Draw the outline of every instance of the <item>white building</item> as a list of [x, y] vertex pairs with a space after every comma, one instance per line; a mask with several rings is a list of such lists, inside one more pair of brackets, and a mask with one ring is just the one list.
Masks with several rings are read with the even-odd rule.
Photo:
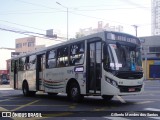
[[123, 26], [120, 25], [116, 26], [110, 26], [108, 23], [104, 25], [103, 22], [104, 21], [99, 21], [98, 24], [97, 28], [91, 28], [93, 27], [81, 29], [80, 28], [79, 32], [76, 33], [76, 37], [78, 37], [76, 38], [88, 35], [99, 32], [106, 30], [107, 31], [112, 31], [123, 32]]
[[7, 65], [6, 60], [11, 59], [11, 53], [16, 51], [14, 50], [16, 49], [10, 48], [0, 48], [0, 57], [1, 55], [0, 62], [0, 70], [7, 70]]
[[151, 28], [152, 26], [151, 31], [152, 35], [160, 35], [160, 0], [152, 0], [151, 7], [151, 16], [152, 14], [151, 19], [151, 23], [152, 21]]

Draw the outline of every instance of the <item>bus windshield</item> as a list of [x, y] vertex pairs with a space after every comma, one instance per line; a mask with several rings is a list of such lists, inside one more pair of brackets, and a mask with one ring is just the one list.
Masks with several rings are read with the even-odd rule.
[[112, 54], [112, 59], [110, 59], [110, 67], [112, 70], [127, 71], [142, 71], [141, 53], [141, 51], [139, 47], [135, 45], [136, 46], [132, 46], [120, 44], [119, 43], [117, 44], [109, 44], [110, 50], [110, 54]]

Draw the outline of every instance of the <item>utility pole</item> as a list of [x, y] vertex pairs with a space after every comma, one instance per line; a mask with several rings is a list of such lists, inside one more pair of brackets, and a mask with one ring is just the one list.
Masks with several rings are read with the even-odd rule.
[[138, 26], [136, 25], [132, 25], [135, 29], [136, 35], [137, 37], [137, 30]]
[[58, 2], [55, 3], [57, 4], [65, 8], [66, 8], [67, 16], [67, 40], [69, 39], [68, 36], [69, 38], [68, 34], [69, 36], [68, 31], [69, 33], [68, 26], [68, 21], [69, 23], [68, 18], [68, 7], [65, 6]]

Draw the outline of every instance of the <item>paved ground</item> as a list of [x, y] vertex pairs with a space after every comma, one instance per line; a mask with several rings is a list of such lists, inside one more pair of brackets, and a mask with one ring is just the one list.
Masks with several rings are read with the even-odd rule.
[[[51, 97], [46, 94], [42, 94], [38, 93], [35, 97], [24, 97], [21, 90], [14, 90], [8, 85], [0, 85], [0, 111], [17, 111], [21, 112], [26, 111], [47, 111], [47, 114], [43, 114], [43, 118], [39, 118], [37, 119], [51, 120], [49, 119], [62, 120], [62, 119], [69, 120], [91, 120], [95, 119], [99, 120], [103, 119], [104, 120], [144, 120], [148, 119], [155, 120], [160, 120], [160, 116], [158, 117], [143, 117], [145, 118], [139, 117], [138, 118], [132, 117], [111, 117], [106, 115], [107, 113], [111, 111], [115, 113], [118, 111], [124, 113], [124, 111], [128, 111], [145, 112], [149, 111], [152, 112], [160, 112], [160, 105], [159, 107], [160, 99], [160, 80], [153, 80], [155, 81], [147, 80], [149, 81], [145, 81], [145, 90], [143, 94], [132, 96], [115, 96], [112, 101], [108, 102], [102, 100], [101, 97], [85, 97], [84, 101], [81, 103], [73, 103], [69, 101], [68, 101], [66, 96], [61, 94], [57, 96], [53, 97]], [[101, 116], [99, 117], [92, 117], [94, 116]], [[86, 118], [85, 116], [91, 116]], [[17, 117], [13, 119], [17, 120]], [[51, 114], [49, 113], [52, 112]]]

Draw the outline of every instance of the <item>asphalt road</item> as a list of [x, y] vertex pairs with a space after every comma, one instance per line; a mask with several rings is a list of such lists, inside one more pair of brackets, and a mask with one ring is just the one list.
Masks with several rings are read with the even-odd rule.
[[[58, 120], [56, 119], [63, 120], [61, 119], [72, 120], [91, 120], [95, 119], [100, 120], [136, 120], [144, 120], [148, 119], [155, 120], [160, 120], [160, 80], [155, 80], [153, 81], [145, 81], [145, 90], [143, 94], [132, 96], [115, 96], [112, 101], [107, 102], [107, 101], [102, 100], [101, 97], [85, 97], [84, 101], [81, 103], [74, 103], [70, 102], [64, 94], [58, 94], [58, 96], [49, 96], [46, 94], [38, 92], [35, 97], [25, 97], [22, 95], [22, 91], [19, 90], [15, 90], [11, 89], [9, 85], [0, 85], [0, 111], [3, 112], [3, 119], [22, 119], [22, 117], [31, 117], [25, 119], [47, 119], [45, 120], [53, 119]], [[10, 114], [11, 113], [12, 114], [12, 118], [6, 116]], [[16, 112], [17, 110], [17, 113], [13, 113]]]

